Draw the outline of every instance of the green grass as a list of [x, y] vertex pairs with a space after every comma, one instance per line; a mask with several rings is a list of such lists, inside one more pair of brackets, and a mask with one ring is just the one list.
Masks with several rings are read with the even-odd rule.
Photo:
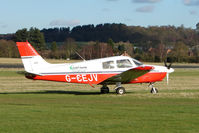
[[82, 95], [49, 93], [45, 92], [41, 93], [27, 93], [1, 94], [0, 107], [0, 132], [13, 132], [17, 133], [26, 132], [32, 133], [40, 132], [45, 133], [83, 132], [87, 133], [90, 132], [144, 132], [152, 133], [157, 132], [157, 133], [178, 132], [184, 133], [191, 132], [198, 132], [199, 130], [198, 124], [199, 120], [199, 110], [198, 99], [178, 98], [144, 98], [146, 97], [139, 98], [135, 95], [126, 96], [104, 95]]
[[18, 74], [17, 71], [23, 71], [23, 69], [16, 69], [0, 68], [0, 133], [72, 133], [99, 133], [103, 132], [112, 133], [130, 132], [137, 133], [199, 133], [199, 85], [198, 81], [199, 75], [199, 69], [175, 69], [175, 72], [170, 75], [169, 87], [166, 85], [166, 81], [155, 83], [156, 87], [159, 89], [159, 93], [154, 95], [150, 94], [149, 91], [148, 84], [137, 84], [123, 85], [128, 92], [124, 95], [116, 95], [114, 91], [114, 86], [110, 86], [111, 90], [110, 94], [101, 95], [99, 92], [100, 85], [93, 88], [88, 85], [62, 83], [58, 82], [36, 81], [25, 79], [23, 75]]
[[172, 75], [181, 77], [182, 76], [187, 76], [185, 77], [189, 76], [194, 77], [199, 77], [199, 69], [176, 69], [176, 72], [172, 73]]
[[23, 72], [21, 71], [17, 72], [13, 71], [0, 71], [0, 77], [11, 77], [22, 76], [19, 74]]

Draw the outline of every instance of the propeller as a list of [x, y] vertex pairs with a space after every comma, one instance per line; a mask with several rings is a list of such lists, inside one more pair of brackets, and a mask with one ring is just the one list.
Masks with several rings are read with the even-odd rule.
[[[167, 69], [168, 69], [167, 72], [166, 77], [167, 75], [167, 86], [169, 83], [169, 73], [173, 72], [175, 70], [171, 69], [173, 70], [170, 70], [172, 63], [171, 58], [167, 57], [165, 61], [164, 59], [164, 64]], [[169, 64], [167, 64], [168, 61]]]
[[[166, 60], [164, 60], [165, 68], [166, 66], [168, 70], [169, 69], [171, 68], [172, 62], [170, 58], [168, 56]], [[167, 64], [168, 61], [169, 64]]]

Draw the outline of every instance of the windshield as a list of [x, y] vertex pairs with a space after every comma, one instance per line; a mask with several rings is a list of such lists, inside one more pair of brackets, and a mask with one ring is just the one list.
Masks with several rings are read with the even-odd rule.
[[132, 67], [132, 66], [131, 62], [127, 59], [121, 59], [123, 60], [119, 60], [115, 61], [117, 62], [117, 67], [120, 68], [127, 68]]
[[137, 60], [132, 58], [132, 61], [138, 66], [140, 66], [144, 64], [142, 63], [141, 62]]

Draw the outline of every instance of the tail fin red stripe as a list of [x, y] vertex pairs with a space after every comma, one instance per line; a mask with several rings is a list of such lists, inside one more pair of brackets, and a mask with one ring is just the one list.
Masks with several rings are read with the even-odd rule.
[[30, 42], [16, 42], [17, 46], [19, 50], [20, 55], [23, 56], [38, 56], [39, 55], [35, 49], [28, 43]]

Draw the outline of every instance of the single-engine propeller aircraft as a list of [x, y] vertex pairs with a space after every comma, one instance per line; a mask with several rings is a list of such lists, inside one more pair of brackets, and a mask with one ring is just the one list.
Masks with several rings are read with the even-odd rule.
[[31, 45], [29, 42], [17, 42], [17, 46], [26, 72], [25, 76], [29, 79], [37, 80], [58, 81], [62, 82], [75, 83], [88, 84], [93, 87], [93, 84], [102, 85], [101, 89], [101, 93], [109, 93], [109, 89], [107, 85], [114, 84], [116, 85], [115, 89], [117, 94], [125, 94], [125, 88], [121, 84], [145, 83], [149, 83], [149, 87], [151, 88], [151, 93], [156, 93], [159, 91], [154, 87], [154, 83], [158, 81], [162, 81], [167, 74], [167, 82], [169, 73], [175, 72], [173, 71], [175, 70], [171, 68], [171, 64], [167, 65], [165, 62], [165, 66], [145, 65], [138, 61], [134, 59], [127, 56], [117, 56], [91, 60], [73, 63], [55, 64], [51, 64], [45, 61], [37, 52]]

